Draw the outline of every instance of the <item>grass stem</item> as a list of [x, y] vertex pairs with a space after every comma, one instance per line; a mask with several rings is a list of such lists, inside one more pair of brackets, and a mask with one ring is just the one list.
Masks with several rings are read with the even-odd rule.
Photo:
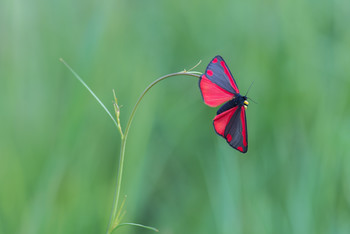
[[[155, 85], [161, 81], [166, 79], [170, 77], [179, 76], [183, 75], [196, 77], [199, 78], [198, 72], [186, 71], [182, 71], [184, 72], [173, 73], [163, 76], [157, 79], [150, 84], [142, 93], [136, 103], [131, 113], [127, 123], [121, 143], [120, 157], [118, 170], [117, 181], [116, 189], [114, 197], [113, 208], [110, 218], [107, 234], [109, 234], [113, 231], [113, 227], [116, 227], [121, 224], [115, 223], [116, 219], [116, 216], [118, 212], [118, 206], [121, 188], [124, 162], [125, 148], [127, 138], [132, 121], [135, 115], [137, 109], [141, 101], [147, 92]], [[119, 221], [121, 220], [117, 220], [117, 222]]]
[[121, 136], [121, 143], [119, 163], [117, 177], [115, 194], [113, 200], [113, 206], [109, 221], [107, 230], [107, 234], [111, 234], [114, 230], [121, 226], [129, 225], [136, 226], [152, 230], [158, 232], [156, 228], [134, 223], [120, 223], [124, 213], [122, 210], [125, 203], [125, 199], [121, 204], [118, 211], [118, 206], [121, 190], [125, 152], [126, 142], [130, 127], [135, 114], [138, 107], [141, 101], [147, 92], [155, 85], [161, 81], [171, 77], [180, 76], [190, 76], [199, 78], [201, 73], [196, 71], [191, 71], [198, 66], [200, 62], [189, 70], [185, 70], [181, 72], [173, 73], [163, 76], [157, 79], [150, 84], [142, 93], [136, 103], [131, 113], [126, 126], [124, 133], [123, 133], [119, 118], [120, 110], [118, 105], [116, 95], [113, 89], [114, 101], [114, 107], [116, 118], [114, 118], [102, 102], [82, 79], [61, 57], [60, 60], [73, 74], [78, 80], [91, 94], [98, 102], [103, 108], [110, 117], [119, 131]]

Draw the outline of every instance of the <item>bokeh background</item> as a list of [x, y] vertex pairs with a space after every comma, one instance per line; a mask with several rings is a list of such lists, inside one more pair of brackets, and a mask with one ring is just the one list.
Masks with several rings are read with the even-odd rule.
[[[285, 233], [309, 234], [314, 233], [350, 233], [350, 27], [350, 2], [346, 0], [329, 0], [211, 1], [109, 0], [105, 1], [3, 0], [0, 6], [0, 233], [105, 233], [111, 209], [116, 179], [120, 141], [118, 131], [100, 106], [59, 60], [63, 57], [96, 93], [109, 109], [113, 111], [112, 89], [116, 90], [121, 110], [121, 120], [124, 127], [137, 98], [147, 85], [160, 76], [192, 67], [200, 60], [204, 62], [195, 70], [203, 72], [211, 58], [219, 54], [224, 57], [235, 77], [242, 93], [255, 81], [248, 95], [258, 103], [250, 105], [247, 112], [249, 139], [249, 152], [244, 155], [230, 148], [223, 139], [215, 134], [211, 122], [217, 110], [203, 104], [199, 91], [197, 77], [175, 77], [159, 83], [144, 98], [136, 114], [127, 143], [122, 196], [127, 195], [125, 222], [134, 222], [157, 227], [163, 234], [188, 233], [212, 234]], [[118, 233], [152, 233], [152, 231], [133, 227], [121, 227]]]

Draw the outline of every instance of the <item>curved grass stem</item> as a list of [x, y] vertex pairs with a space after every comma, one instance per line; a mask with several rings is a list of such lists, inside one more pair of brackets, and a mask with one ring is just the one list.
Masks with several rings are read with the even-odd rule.
[[125, 154], [125, 150], [126, 142], [130, 127], [135, 114], [138, 107], [141, 101], [147, 92], [155, 85], [161, 81], [171, 77], [180, 76], [185, 75], [199, 78], [201, 73], [196, 71], [191, 71], [200, 64], [200, 62], [191, 69], [182, 71], [183, 72], [172, 73], [161, 77], [152, 82], [142, 93], [136, 103], [131, 113], [126, 126], [124, 133], [123, 133], [119, 118], [120, 110], [118, 105], [116, 95], [113, 89], [114, 101], [115, 99], [114, 107], [116, 118], [116, 120], [101, 101], [83, 80], [62, 58], [60, 60], [73, 74], [78, 80], [91, 94], [103, 108], [112, 120], [120, 133], [121, 137], [121, 143], [119, 163], [117, 177], [115, 194], [113, 200], [113, 206], [108, 225], [107, 234], [111, 234], [113, 230], [126, 225], [136, 226], [159, 232], [156, 228], [134, 223], [121, 223], [122, 217], [126, 213], [122, 211], [125, 203], [125, 199], [121, 204], [118, 211], [118, 205], [120, 196], [122, 180], [124, 162]]
[[[115, 223], [115, 221], [119, 221], [121, 220], [116, 220], [116, 218], [118, 211], [118, 206], [121, 188], [124, 162], [125, 148], [127, 138], [131, 124], [137, 109], [141, 101], [145, 95], [153, 86], [161, 81], [170, 77], [178, 76], [183, 75], [191, 76], [199, 78], [198, 72], [184, 71], [183, 72], [173, 73], [163, 76], [159, 78], [153, 82], [143, 91], [135, 105], [131, 113], [126, 126], [121, 142], [120, 158], [119, 163], [116, 189], [114, 197], [113, 208], [110, 218], [107, 234], [109, 234], [113, 231], [114, 227], [118, 227], [119, 223]], [[142, 226], [144, 225], [139, 225]]]

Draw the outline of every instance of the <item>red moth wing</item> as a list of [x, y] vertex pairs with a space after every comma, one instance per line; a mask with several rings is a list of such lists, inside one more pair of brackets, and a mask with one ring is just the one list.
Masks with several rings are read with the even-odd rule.
[[236, 106], [215, 116], [215, 117], [213, 121], [214, 128], [217, 134], [220, 135], [225, 138], [225, 131], [228, 124], [234, 113], [237, 111], [238, 107], [239, 106]]
[[203, 74], [200, 79], [199, 85], [204, 102], [209, 106], [214, 107], [218, 106], [227, 101], [231, 100], [234, 96], [235, 95], [231, 93], [214, 83]]
[[207, 67], [205, 73], [201, 76], [199, 81], [199, 85], [204, 102], [208, 105], [214, 107], [234, 98], [235, 94], [239, 94], [239, 90], [235, 81], [228, 67], [225, 62], [221, 56], [215, 56], [212, 60]]
[[234, 148], [238, 150], [243, 153], [247, 153], [247, 132], [246, 121], [245, 110], [244, 106], [236, 106], [219, 114], [214, 118], [213, 123], [216, 133], [220, 135], [225, 138], [228, 143]]

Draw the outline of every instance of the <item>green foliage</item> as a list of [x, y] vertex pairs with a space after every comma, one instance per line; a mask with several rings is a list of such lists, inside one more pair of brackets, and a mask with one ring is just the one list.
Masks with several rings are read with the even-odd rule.
[[[247, 111], [249, 149], [247, 155], [243, 155], [229, 147], [224, 140], [215, 134], [211, 122], [217, 110], [203, 105], [196, 78], [173, 78], [156, 85], [143, 100], [131, 126], [126, 147], [125, 164], [121, 196], [127, 195], [123, 222], [139, 223], [155, 227], [163, 234], [180, 233], [259, 233], [264, 234], [279, 233], [350, 233], [350, 151], [348, 145], [350, 137], [350, 53], [349, 2], [344, 0], [334, 1], [257, 1], [90, 1], [60, 1], [19, 0], [0, 2], [0, 233], [105, 233], [112, 206], [120, 146], [118, 129], [97, 103], [58, 59], [63, 57], [94, 91], [109, 110], [113, 114], [113, 89], [117, 92], [121, 123], [124, 127], [138, 96], [150, 83], [160, 76], [192, 67], [200, 59], [204, 60], [196, 70], [203, 71], [212, 57], [219, 54], [225, 58], [243, 94], [254, 80], [249, 96], [259, 104], [251, 103]], [[142, 228], [122, 226], [118, 229], [119, 233], [153, 233]]]

